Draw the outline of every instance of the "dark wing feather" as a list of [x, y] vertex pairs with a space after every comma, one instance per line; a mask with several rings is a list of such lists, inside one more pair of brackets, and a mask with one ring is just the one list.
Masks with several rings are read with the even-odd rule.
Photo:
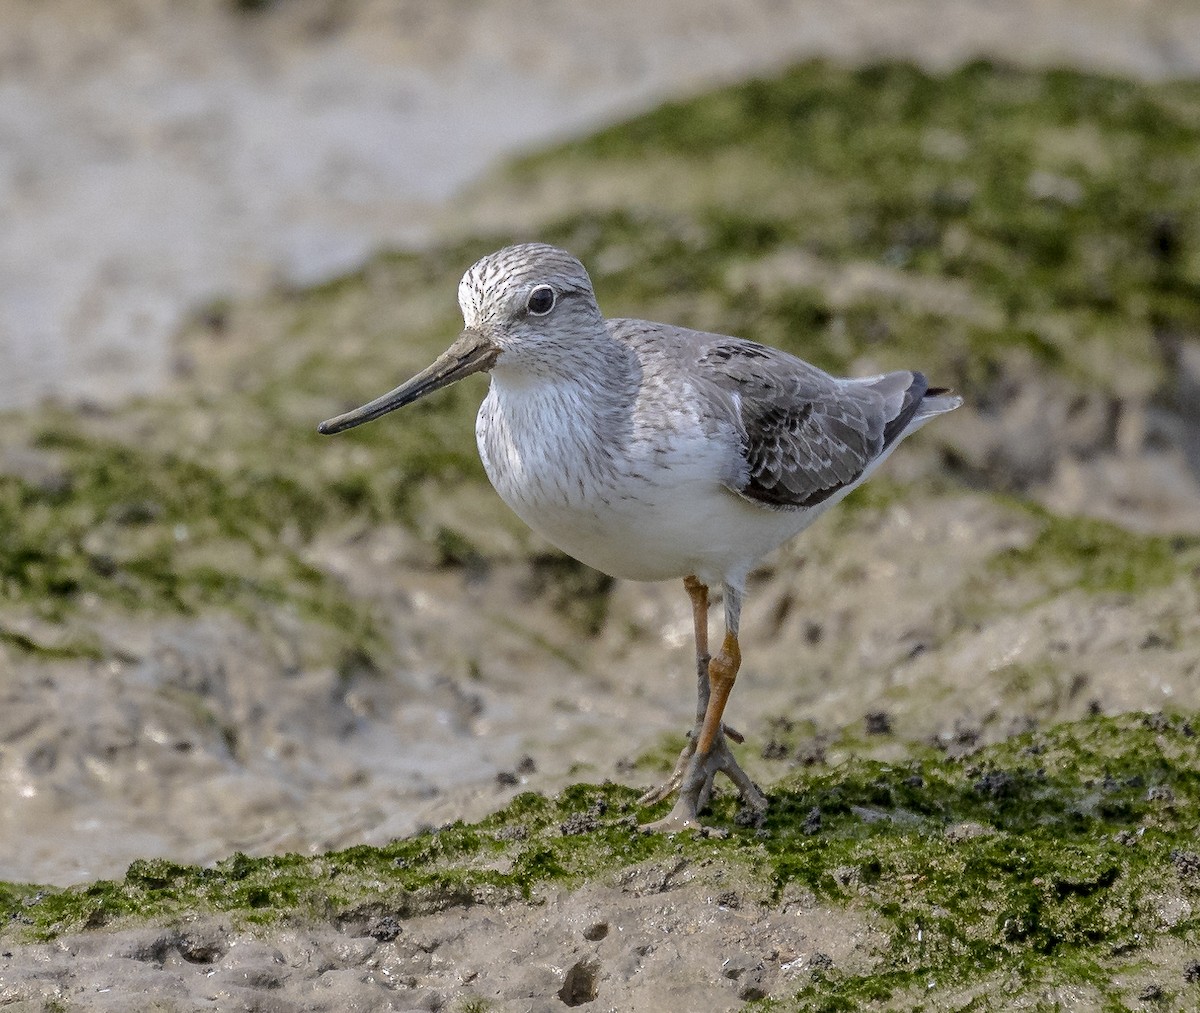
[[719, 339], [701, 351], [698, 363], [703, 376], [731, 397], [736, 407], [744, 469], [729, 486], [747, 499], [782, 508], [803, 508], [817, 505], [857, 479], [909, 423], [927, 387], [920, 374], [892, 374], [876, 382], [851, 383], [837, 380], [819, 369], [778, 350], [737, 339]]

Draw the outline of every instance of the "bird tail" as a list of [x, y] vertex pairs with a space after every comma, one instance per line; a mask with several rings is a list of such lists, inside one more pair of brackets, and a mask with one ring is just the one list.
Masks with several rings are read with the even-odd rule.
[[951, 389], [942, 387], [927, 388], [917, 408], [914, 419], [921, 421], [953, 410], [963, 405], [963, 398]]
[[961, 405], [963, 399], [946, 388], [931, 388], [923, 373], [899, 371], [876, 378], [872, 383], [888, 400], [889, 406], [894, 405], [894, 413], [884, 428], [884, 445], [885, 449], [935, 416], [953, 410]]

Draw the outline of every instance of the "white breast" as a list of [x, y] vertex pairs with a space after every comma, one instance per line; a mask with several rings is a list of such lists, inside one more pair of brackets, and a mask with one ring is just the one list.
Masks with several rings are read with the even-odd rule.
[[729, 474], [731, 448], [727, 441], [706, 434], [698, 419], [686, 411], [674, 417], [670, 427], [640, 432], [593, 411], [595, 404], [569, 385], [508, 386], [495, 378], [477, 418], [476, 436], [484, 468], [500, 496], [529, 526], [566, 553], [599, 570], [629, 580], [660, 580], [695, 574], [710, 585], [729, 578], [739, 582], [756, 559], [805, 526], [803, 514], [776, 512], [747, 502], [724, 487], [721, 479]]

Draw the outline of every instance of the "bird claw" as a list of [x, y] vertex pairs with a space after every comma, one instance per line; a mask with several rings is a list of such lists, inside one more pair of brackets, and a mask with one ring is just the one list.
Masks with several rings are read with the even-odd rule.
[[[681, 752], [670, 776], [660, 785], [644, 793], [638, 800], [638, 804], [642, 806], [652, 805], [664, 800], [679, 789], [690, 761], [695, 752], [699, 726], [689, 736], [687, 743]], [[745, 743], [744, 735], [731, 727], [722, 723], [720, 739], [726, 737], [739, 744]], [[697, 808], [703, 809], [711, 795], [712, 779], [711, 774], [706, 781], [707, 791], [698, 802]], [[732, 765], [737, 766], [735, 760]]]
[[726, 736], [742, 741], [741, 736], [723, 726], [708, 754], [702, 757], [695, 755], [696, 734], [692, 735], [680, 755], [671, 776], [661, 786], [648, 792], [639, 799], [639, 805], [649, 805], [661, 801], [674, 792], [679, 792], [675, 804], [668, 816], [640, 827], [642, 831], [673, 833], [681, 831], [703, 829], [697, 813], [706, 807], [711, 798], [716, 773], [724, 773], [735, 783], [744, 804], [758, 810], [765, 810], [767, 803], [765, 796], [742, 769], [728, 746]]
[[681, 752], [669, 777], [659, 786], [651, 789], [638, 799], [638, 804], [642, 806], [652, 805], [662, 801], [678, 790], [683, 781], [683, 777], [696, 747], [696, 733], [689, 734], [687, 743]]
[[643, 794], [636, 803], [640, 806], [647, 806], [655, 804], [664, 800], [677, 790], [682, 782], [682, 774], [673, 773], [665, 782]]

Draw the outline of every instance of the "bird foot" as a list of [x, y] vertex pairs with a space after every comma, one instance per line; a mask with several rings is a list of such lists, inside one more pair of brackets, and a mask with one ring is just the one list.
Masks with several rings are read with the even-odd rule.
[[[660, 785], [648, 791], [638, 799], [638, 805], [644, 806], [652, 805], [664, 800], [679, 789], [690, 761], [695, 752], [699, 727], [689, 734], [687, 743], [681, 752], [670, 776]], [[744, 742], [744, 736], [734, 728], [723, 724], [721, 728], [722, 735], [718, 736], [718, 741], [726, 737], [739, 744]], [[718, 748], [714, 745], [714, 752]], [[733, 761], [735, 767], [738, 765]]]
[[737, 787], [743, 803], [757, 810], [766, 810], [767, 799], [737, 762], [726, 741], [727, 737], [740, 743], [744, 739], [735, 731], [723, 726], [707, 755], [698, 757], [695, 744], [697, 736], [693, 733], [681, 754], [670, 777], [661, 786], [646, 793], [638, 802], [642, 805], [654, 804], [678, 791], [678, 797], [670, 813], [661, 819], [642, 826], [642, 831], [672, 833], [703, 828], [697, 813], [707, 806], [712, 794], [714, 779], [717, 773], [725, 773]]

